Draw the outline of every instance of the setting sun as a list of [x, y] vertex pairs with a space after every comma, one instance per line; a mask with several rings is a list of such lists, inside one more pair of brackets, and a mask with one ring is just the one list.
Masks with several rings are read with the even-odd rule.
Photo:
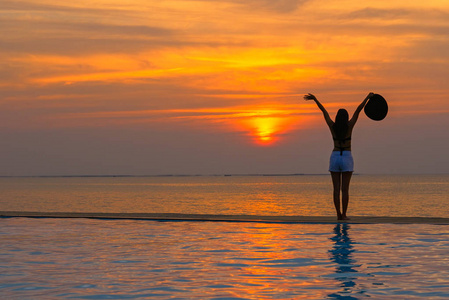
[[298, 117], [293, 114], [298, 111], [288, 107], [283, 107], [278, 109], [258, 108], [248, 109], [248, 112], [245, 118], [238, 120], [241, 125], [243, 130], [247, 131], [249, 136], [250, 136], [255, 144], [265, 146], [272, 145], [278, 141], [280, 136], [281, 135], [289, 131], [294, 129], [298, 122]]
[[275, 140], [275, 135], [281, 130], [282, 126], [281, 122], [281, 118], [275, 117], [257, 117], [250, 120], [250, 123], [254, 126], [252, 134], [258, 143], [263, 144], [272, 144]]

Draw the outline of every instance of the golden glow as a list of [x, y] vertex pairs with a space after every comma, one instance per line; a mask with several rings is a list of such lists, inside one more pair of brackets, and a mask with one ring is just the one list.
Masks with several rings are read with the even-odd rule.
[[[195, 109], [148, 110], [130, 111], [126, 111], [86, 113], [76, 113], [64, 114], [59, 117], [65, 121], [70, 120], [84, 124], [89, 124], [89, 119], [97, 123], [100, 119], [102, 124], [118, 124], [129, 123], [158, 122], [167, 121], [173, 123], [173, 121], [180, 121], [199, 122], [204, 126], [204, 122], [208, 126], [212, 125], [219, 126], [232, 130], [243, 132], [252, 139], [255, 145], [267, 146], [273, 145], [280, 140], [282, 135], [299, 127], [303, 128], [307, 127], [312, 117], [303, 115], [309, 113], [309, 108], [299, 109], [295, 106], [281, 105], [263, 105], [265, 106], [243, 107], [234, 107]], [[273, 109], [269, 107], [277, 107], [277, 109]]]

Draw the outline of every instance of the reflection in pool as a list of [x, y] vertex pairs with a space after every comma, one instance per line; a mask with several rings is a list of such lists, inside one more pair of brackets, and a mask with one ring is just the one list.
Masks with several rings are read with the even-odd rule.
[[330, 298], [340, 299], [344, 296], [344, 299], [358, 299], [353, 297], [348, 296], [352, 291], [356, 284], [355, 281], [357, 276], [352, 276], [357, 272], [354, 258], [351, 256], [354, 251], [352, 241], [349, 235], [350, 224], [337, 224], [334, 228], [334, 232], [335, 236], [330, 239], [335, 243], [330, 251], [331, 257], [331, 261], [336, 264], [336, 279], [341, 282], [342, 291], [339, 293], [334, 293], [329, 295]]

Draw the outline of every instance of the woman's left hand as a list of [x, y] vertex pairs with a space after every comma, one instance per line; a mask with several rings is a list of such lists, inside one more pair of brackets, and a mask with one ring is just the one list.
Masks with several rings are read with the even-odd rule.
[[304, 100], [308, 101], [309, 100], [317, 100], [315, 96], [313, 94], [309, 93], [306, 95], [304, 95]]

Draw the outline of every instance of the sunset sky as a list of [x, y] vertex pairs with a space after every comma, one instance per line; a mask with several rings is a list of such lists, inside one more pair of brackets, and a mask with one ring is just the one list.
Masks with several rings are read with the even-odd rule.
[[304, 102], [302, 95], [313, 92], [334, 117], [339, 107], [346, 107], [351, 114], [370, 91], [384, 95], [389, 105], [389, 114], [385, 120], [378, 122], [370, 120], [362, 113], [352, 138], [356, 173], [449, 173], [449, 2], [445, 0], [367, 0], [308, 0], [290, 1], [246, 0], [153, 1], [149, 0], [65, 1], [1, 0], [0, 5], [0, 176], [36, 175], [103, 175], [306, 173], [327, 173], [329, 155], [333, 146], [331, 137], [320, 112], [313, 102]]

